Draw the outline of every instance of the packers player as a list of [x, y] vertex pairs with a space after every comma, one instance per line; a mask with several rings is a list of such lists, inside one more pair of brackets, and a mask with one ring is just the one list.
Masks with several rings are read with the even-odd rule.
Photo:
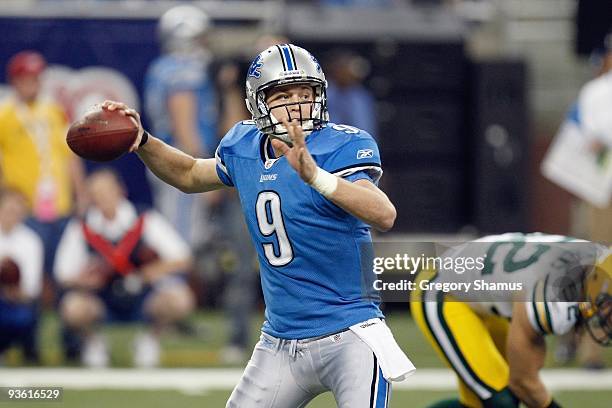
[[[546, 350], [544, 335], [562, 335], [577, 325], [584, 325], [596, 341], [604, 345], [610, 345], [612, 341], [612, 253], [609, 248], [596, 244], [555, 235], [514, 233], [486, 237], [448, 250], [443, 257], [482, 257], [484, 261], [476, 267], [461, 274], [451, 270], [423, 270], [417, 277], [418, 283], [411, 299], [411, 311], [420, 329], [442, 358], [455, 372], [459, 381], [460, 398], [437, 402], [429, 408], [478, 407], [517, 407], [520, 401], [531, 407], [559, 407], [540, 379], [539, 370], [543, 367]], [[479, 287], [500, 288], [506, 290], [454, 291], [419, 290], [424, 279], [434, 282], [479, 282]]]

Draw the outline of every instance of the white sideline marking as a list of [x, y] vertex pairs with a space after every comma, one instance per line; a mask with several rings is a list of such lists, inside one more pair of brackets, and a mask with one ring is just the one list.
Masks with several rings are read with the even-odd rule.
[[[232, 389], [238, 381], [242, 373], [243, 369], [154, 369], [150, 370], [132, 369], [106, 369], [54, 368], [1, 368], [0, 373], [0, 386], [61, 386], [68, 389], [133, 389], [156, 390], [175, 390], [191, 393], [202, 393], [211, 390], [221, 390]], [[612, 390], [612, 369], [592, 372], [578, 369], [549, 369], [542, 372], [544, 382], [550, 390]], [[455, 374], [446, 369], [418, 369], [416, 373], [405, 381], [392, 386], [397, 390], [451, 390], [456, 388]]]

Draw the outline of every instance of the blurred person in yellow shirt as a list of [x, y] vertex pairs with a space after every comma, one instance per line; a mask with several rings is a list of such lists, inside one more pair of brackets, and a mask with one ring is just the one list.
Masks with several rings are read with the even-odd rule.
[[67, 119], [60, 105], [40, 98], [41, 76], [46, 67], [46, 61], [42, 55], [34, 51], [22, 51], [13, 56], [9, 61], [6, 68], [7, 78], [13, 92], [7, 99], [0, 104], [0, 184], [23, 192], [34, 215], [28, 224], [41, 236], [45, 246], [45, 271], [50, 272], [56, 246], [62, 231], [73, 208], [73, 192], [77, 192], [76, 197], [82, 197], [83, 169], [81, 161], [71, 153], [65, 142]]

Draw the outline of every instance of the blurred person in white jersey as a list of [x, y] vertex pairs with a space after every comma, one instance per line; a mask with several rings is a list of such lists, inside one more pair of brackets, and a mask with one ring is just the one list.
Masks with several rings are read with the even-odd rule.
[[139, 209], [127, 200], [123, 185], [116, 173], [109, 169], [98, 169], [87, 178], [87, 186], [92, 205], [82, 218], [75, 218], [70, 221], [59, 244], [54, 269], [55, 275], [64, 292], [60, 304], [60, 314], [64, 324], [80, 335], [83, 341], [82, 361], [86, 366], [103, 367], [109, 365], [109, 354], [104, 337], [99, 334], [99, 327], [106, 322], [146, 322], [149, 328], [134, 339], [134, 365], [141, 367], [157, 366], [160, 362], [161, 351], [158, 338], [162, 330], [171, 324], [187, 316], [194, 308], [194, 298], [183, 277], [192, 262], [189, 247], [166, 219], [154, 210]]
[[7, 188], [0, 188], [0, 358], [5, 350], [13, 345], [18, 345], [22, 347], [24, 356], [27, 362], [34, 363], [40, 363], [39, 352], [37, 345], [37, 331], [39, 316], [39, 307], [38, 302], [41, 294], [43, 278], [43, 246], [42, 242], [36, 233], [24, 224], [28, 211], [25, 196], [16, 190]]

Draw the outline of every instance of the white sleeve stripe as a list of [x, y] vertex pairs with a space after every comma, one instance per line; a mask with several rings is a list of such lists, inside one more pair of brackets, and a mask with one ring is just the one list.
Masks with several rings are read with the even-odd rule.
[[345, 169], [332, 173], [333, 174], [340, 177], [346, 176], [354, 173], [360, 171], [368, 169], [374, 169], [377, 171], [383, 172], [381, 168], [377, 166], [373, 166], [369, 165], [371, 166], [358, 166]]
[[374, 182], [377, 182], [381, 177], [384, 171], [380, 167], [376, 166], [357, 166], [359, 167], [354, 167], [331, 173], [339, 177], [346, 177], [355, 173], [365, 170], [369, 170], [373, 175]]
[[215, 150], [215, 155], [216, 163], [221, 170], [229, 177], [229, 174], [226, 167], [223, 163], [218, 153], [218, 147], [216, 151]]

